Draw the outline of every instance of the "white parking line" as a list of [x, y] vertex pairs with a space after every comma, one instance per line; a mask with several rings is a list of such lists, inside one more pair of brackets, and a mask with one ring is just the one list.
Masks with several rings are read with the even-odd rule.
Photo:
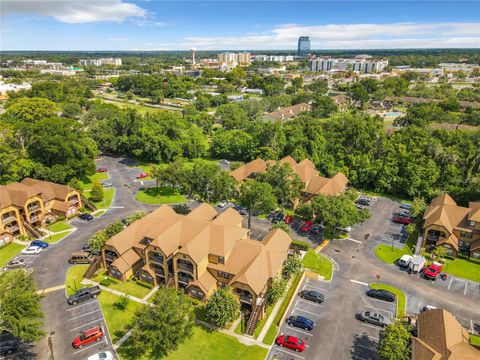
[[379, 327], [373, 325], [367, 324], [362, 322], [362, 323], [359, 324], [363, 326], [364, 326], [378, 330], [379, 330]]
[[356, 280], [350, 279], [351, 282], [367, 286], [370, 284], [363, 282], [361, 282]]
[[311, 285], [310, 286], [307, 282], [304, 286], [304, 288], [308, 286], [308, 287], [319, 290], [323, 291], [327, 291], [328, 293], [328, 290], [315, 286]]
[[466, 295], [467, 287], [468, 283], [466, 280], [465, 282], [464, 295]]
[[97, 309], [90, 312], [86, 313], [85, 313], [81, 315], [77, 316], [73, 318], [68, 319], [68, 321], [74, 320], [87, 315], [100, 311], [101, 311], [101, 309]]
[[373, 339], [374, 340], [379, 341], [379, 338], [371, 336], [368, 336], [369, 339]]
[[79, 308], [83, 306], [85, 306], [89, 304], [95, 303], [98, 300], [94, 299], [96, 300], [93, 300], [83, 303], [80, 304], [65, 310], [66, 311], [71, 311]]
[[305, 357], [303, 357], [294, 353], [292, 353], [283, 349], [284, 348], [279, 347], [274, 350], [274, 351], [278, 351], [277, 350], [290, 355], [293, 356], [303, 359], [305, 359]]
[[390, 314], [390, 317], [393, 313], [394, 312], [387, 310], [371, 306], [366, 306], [365, 304], [366, 309], [367, 308], [376, 309], [374, 310], [385, 312]]
[[364, 242], [351, 238], [347, 238], [346, 240], [349, 240], [357, 243], [361, 243], [360, 244]]
[[97, 319], [88, 323], [84, 324], [70, 330], [71, 332], [79, 329], [86, 326], [90, 325], [94, 323], [102, 322], [103, 324], [103, 318], [98, 318], [100, 319]]
[[79, 353], [85, 350], [89, 349], [105, 342], [107, 344], [105, 337], [103, 340], [95, 343], [90, 346], [85, 347], [77, 351], [73, 352], [74, 355]]
[[453, 281], [453, 279], [452, 277], [448, 286], [447, 290], [449, 290]]
[[323, 306], [319, 304], [312, 301], [308, 301], [300, 298], [298, 301], [301, 301], [308, 304], [314, 305], [319, 307], [323, 307]]
[[354, 345], [356, 346], [370, 350], [375, 352], [379, 351], [377, 349], [367, 346], [359, 344]]
[[286, 327], [293, 330], [293, 331], [297, 331], [301, 333], [305, 334], [309, 336], [313, 336], [314, 335], [308, 332], [297, 328], [289, 325], [286, 325]]
[[300, 308], [294, 308], [292, 312], [293, 315], [293, 312], [298, 311], [304, 312], [310, 314], [317, 316], [320, 316], [320, 314], [315, 313], [305, 310], [304, 310]]

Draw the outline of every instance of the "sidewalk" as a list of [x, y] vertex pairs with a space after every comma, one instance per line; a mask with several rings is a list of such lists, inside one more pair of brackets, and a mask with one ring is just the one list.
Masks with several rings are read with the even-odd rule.
[[90, 284], [88, 285], [98, 286], [101, 290], [109, 292], [119, 296], [126, 296], [130, 299], [136, 302], [146, 305], [152, 305], [152, 304], [143, 299], [138, 298], [134, 296], [115, 290], [109, 288], [101, 285], [98, 283], [88, 279], [82, 279], [81, 284], [85, 285]]

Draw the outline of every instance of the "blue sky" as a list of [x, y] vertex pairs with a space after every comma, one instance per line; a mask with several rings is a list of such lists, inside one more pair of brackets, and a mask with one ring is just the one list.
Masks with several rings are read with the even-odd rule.
[[186, 50], [194, 46], [199, 50], [238, 49], [295, 49], [297, 36], [304, 35], [310, 36], [313, 49], [356, 49], [462, 47], [480, 47], [480, 2], [476, 1], [349, 1], [163, 1], [92, 0], [1, 0], [1, 50]]

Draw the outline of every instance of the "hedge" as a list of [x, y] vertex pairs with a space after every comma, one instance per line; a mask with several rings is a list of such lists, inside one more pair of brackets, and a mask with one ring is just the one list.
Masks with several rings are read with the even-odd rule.
[[290, 245], [290, 248], [294, 250], [299, 250], [306, 251], [310, 248], [308, 243], [306, 242], [301, 241], [297, 240], [293, 240]]

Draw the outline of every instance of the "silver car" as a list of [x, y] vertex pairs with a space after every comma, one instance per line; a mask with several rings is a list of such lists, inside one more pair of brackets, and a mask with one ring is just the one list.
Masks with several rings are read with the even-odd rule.
[[385, 316], [375, 312], [369, 311], [363, 311], [360, 316], [361, 320], [365, 322], [383, 327], [385, 327], [391, 324], [391, 320], [390, 319], [385, 317]]

